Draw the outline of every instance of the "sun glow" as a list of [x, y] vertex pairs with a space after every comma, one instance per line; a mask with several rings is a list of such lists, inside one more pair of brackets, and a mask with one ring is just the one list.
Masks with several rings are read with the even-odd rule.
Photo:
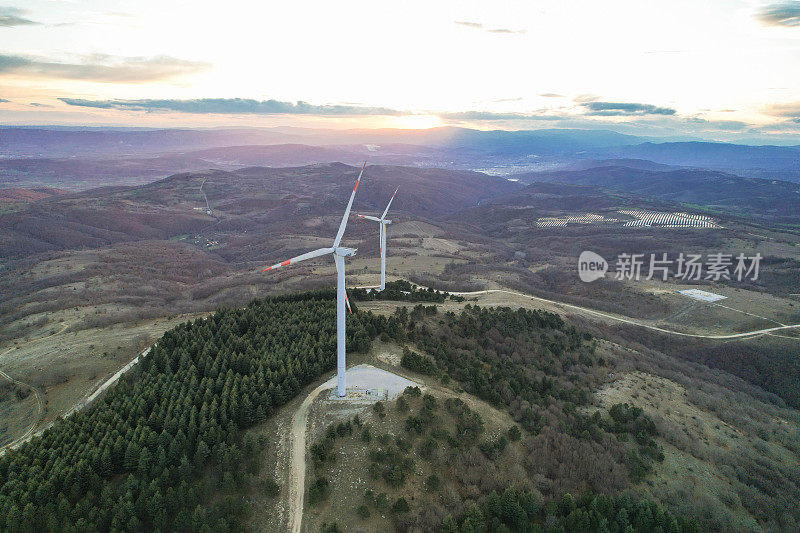
[[412, 115], [408, 115], [389, 117], [387, 121], [387, 127], [406, 129], [425, 129], [439, 127], [444, 124], [440, 117], [435, 115], [419, 114]]

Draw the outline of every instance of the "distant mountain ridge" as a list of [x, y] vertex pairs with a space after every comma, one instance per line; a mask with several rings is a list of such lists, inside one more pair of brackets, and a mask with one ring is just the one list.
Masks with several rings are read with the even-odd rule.
[[647, 170], [622, 166], [602, 166], [583, 170], [528, 173], [516, 175], [523, 183], [544, 182], [571, 184], [617, 190], [667, 201], [699, 205], [710, 208], [724, 210], [734, 214], [745, 214], [761, 218], [769, 217], [781, 222], [790, 222], [800, 220], [800, 184], [783, 181], [741, 177], [733, 174], [718, 171], [697, 169]]
[[723, 143], [699, 142], [657, 143], [648, 142], [614, 149], [607, 151], [616, 157], [643, 159], [662, 164], [726, 170], [754, 177], [770, 177], [792, 181], [800, 181], [800, 146], [754, 146]]
[[105, 185], [139, 184], [179, 172], [218, 168], [230, 170], [246, 166], [296, 166], [310, 164], [340, 162], [355, 164], [365, 159], [378, 164], [485, 171], [497, 175], [557, 169], [582, 169], [613, 164], [646, 170], [666, 170], [658, 166], [710, 169], [750, 177], [800, 182], [800, 146], [759, 146], [703, 141], [661, 142], [656, 138], [624, 134], [609, 130], [552, 129], [509, 131], [445, 127], [417, 130], [378, 129], [374, 130], [333, 130], [294, 128], [238, 129], [163, 129], [157, 130], [10, 128], [0, 128], [0, 187], [52, 186], [75, 190]]

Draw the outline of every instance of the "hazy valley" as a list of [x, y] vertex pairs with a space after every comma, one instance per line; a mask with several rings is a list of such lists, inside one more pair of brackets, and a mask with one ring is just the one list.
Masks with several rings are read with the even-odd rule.
[[[19, 449], [25, 469], [95, 426], [97, 473], [75, 483], [90, 490], [89, 496], [64, 484], [53, 508], [91, 509], [97, 523], [110, 527], [135, 518], [140, 527], [195, 530], [208, 521], [231, 530], [285, 530], [292, 519], [290, 460], [293, 421], [306, 396], [332, 375], [333, 310], [330, 290], [336, 276], [332, 261], [316, 261], [264, 275], [263, 267], [330, 243], [363, 160], [368, 160], [352, 212], [379, 216], [393, 192], [386, 277], [457, 294], [434, 297], [399, 284], [380, 297], [356, 289], [377, 284], [379, 244], [374, 226], [352, 218], [344, 241], [359, 251], [347, 264], [347, 283], [356, 312], [348, 319], [348, 365], [367, 364], [406, 378], [422, 387], [382, 402], [332, 408], [324, 394], [310, 404], [303, 527], [312, 532], [336, 522], [344, 530], [467, 531], [471, 524], [491, 530], [529, 522], [543, 528], [578, 529], [576, 519], [616, 521], [622, 508], [641, 531], [652, 518], [665, 530], [793, 530], [800, 522], [796, 504], [800, 499], [800, 335], [800, 222], [796, 147], [763, 148], [768, 165], [743, 148], [755, 171], [713, 149], [686, 151], [629, 136], [567, 132], [350, 132], [334, 146], [331, 132], [261, 132], [263, 144], [247, 146], [253, 132], [175, 133], [160, 139], [152, 132], [85, 133], [55, 132], [52, 147], [43, 143], [41, 134], [22, 129], [3, 141], [0, 180], [0, 370], [13, 379], [0, 393], [3, 446], [55, 426]], [[615, 279], [617, 254], [644, 253], [646, 273], [651, 254], [763, 254], [758, 280], [680, 280], [673, 268], [668, 279]], [[585, 249], [601, 254], [612, 266], [605, 278], [586, 284], [577, 277], [577, 257]], [[625, 225], [649, 213], [709, 217], [713, 226]], [[24, 501], [13, 480], [15, 452], [7, 451], [0, 468], [9, 496]], [[94, 392], [155, 341], [157, 346], [95, 400]], [[694, 287], [727, 297], [706, 303], [677, 292]], [[63, 416], [92, 398], [88, 408], [59, 422]], [[78, 530], [79, 511], [63, 512]], [[115, 431], [137, 445], [117, 445]], [[23, 505], [11, 517], [26, 521]], [[105, 497], [125, 500], [117, 510]]]

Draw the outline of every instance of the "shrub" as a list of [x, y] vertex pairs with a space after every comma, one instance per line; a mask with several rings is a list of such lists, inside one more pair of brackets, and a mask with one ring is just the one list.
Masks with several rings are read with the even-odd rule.
[[435, 376], [439, 374], [436, 364], [429, 358], [404, 348], [404, 353], [401, 359], [401, 366], [408, 369], [421, 374]]
[[270, 478], [264, 481], [264, 492], [268, 497], [273, 498], [277, 496], [280, 491], [280, 487], [278, 483], [274, 480]]
[[434, 450], [438, 448], [439, 446], [438, 442], [432, 438], [428, 438], [420, 447], [419, 454], [424, 458], [429, 459]]
[[405, 481], [406, 475], [404, 471], [399, 464], [392, 467], [384, 471], [383, 476], [385, 482], [391, 487], [395, 488], [399, 487], [403, 485]]
[[493, 460], [497, 460], [504, 450], [507, 445], [508, 441], [505, 435], [500, 435], [497, 439], [484, 441], [479, 446], [480, 449], [486, 457]]
[[375, 495], [373, 490], [371, 489], [365, 489], [364, 496], [364, 501], [368, 504], [374, 504], [375, 500]]
[[404, 413], [408, 412], [409, 408], [409, 405], [406, 399], [402, 396], [397, 400], [396, 408], [397, 407], [398, 412]]
[[396, 514], [407, 513], [410, 509], [408, 502], [403, 497], [399, 497], [392, 506], [391, 511]]
[[336, 432], [339, 437], [342, 437], [349, 434], [352, 434], [352, 425], [349, 419], [346, 423], [342, 422], [339, 423], [336, 428]]
[[437, 402], [435, 397], [430, 394], [426, 393], [423, 397], [423, 407], [432, 411], [436, 410], [437, 406]]
[[409, 386], [405, 389], [403, 394], [408, 396], [411, 397], [417, 397], [421, 396], [421, 389], [417, 386]]
[[377, 509], [381, 511], [385, 511], [388, 507], [389, 503], [388, 496], [386, 493], [382, 492], [378, 494], [375, 500], [375, 505]]
[[419, 417], [411, 415], [406, 419], [405, 429], [410, 433], [414, 433], [421, 434], [424, 430], [424, 425], [423, 420]]
[[320, 502], [327, 499], [330, 493], [329, 482], [326, 478], [320, 477], [313, 483], [309, 489], [309, 505], [315, 505]]
[[411, 443], [407, 440], [397, 435], [396, 440], [396, 444], [398, 448], [404, 452], [408, 452], [411, 448], [412, 447]]

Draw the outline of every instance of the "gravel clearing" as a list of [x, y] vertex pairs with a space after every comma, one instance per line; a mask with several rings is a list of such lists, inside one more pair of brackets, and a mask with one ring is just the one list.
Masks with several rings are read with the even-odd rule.
[[407, 386], [420, 386], [420, 384], [398, 375], [367, 364], [361, 364], [347, 369], [347, 396], [340, 398], [335, 395], [336, 375], [322, 385], [333, 388], [328, 399], [336, 399], [344, 401], [369, 401], [390, 400], [402, 393]]

